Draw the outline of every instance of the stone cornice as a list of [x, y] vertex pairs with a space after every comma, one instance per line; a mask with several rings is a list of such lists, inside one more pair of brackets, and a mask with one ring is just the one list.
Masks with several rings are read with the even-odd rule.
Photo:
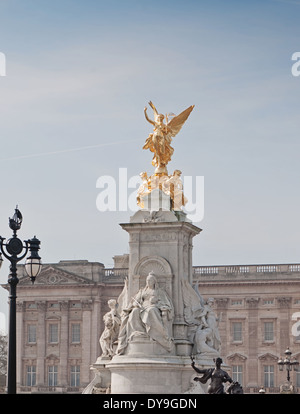
[[258, 356], [258, 359], [261, 361], [272, 361], [276, 362], [278, 361], [278, 357], [276, 355], [269, 353], [265, 353], [263, 354]]
[[232, 354], [228, 356], [227, 355], [227, 360], [232, 361], [244, 361], [248, 358], [246, 356], [239, 353], [236, 353]]
[[[43, 269], [39, 276], [36, 279], [34, 286], [44, 285], [52, 287], [61, 286], [68, 285], [66, 286], [72, 285], [76, 285], [80, 284], [87, 285], [95, 285], [95, 282], [75, 274], [55, 267], [50, 265]], [[20, 287], [28, 285], [32, 285], [29, 276], [21, 277], [19, 283]]]
[[208, 280], [210, 279], [204, 280], [194, 279], [193, 283], [198, 283], [199, 287], [203, 285], [204, 286], [242, 286], [265, 285], [285, 285], [289, 283], [292, 284], [300, 284], [300, 278], [298, 279], [283, 279], [279, 280], [275, 279], [261, 280], [256, 279], [250, 280], [240, 280], [242, 279], [234, 280], [226, 280], [222, 279], [214, 280]]

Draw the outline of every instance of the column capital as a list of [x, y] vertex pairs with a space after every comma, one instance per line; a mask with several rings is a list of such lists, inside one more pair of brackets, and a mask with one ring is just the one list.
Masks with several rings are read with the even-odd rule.
[[279, 304], [279, 307], [282, 308], [289, 308], [291, 301], [292, 298], [291, 297], [287, 297], [281, 296], [276, 298]]
[[84, 310], [92, 310], [93, 300], [91, 299], [84, 299], [86, 300], [81, 300], [82, 308]]
[[45, 301], [36, 301], [37, 306], [38, 310], [45, 312], [47, 308], [47, 302]]
[[260, 298], [256, 297], [248, 297], [250, 298], [246, 298], [246, 301], [249, 307], [252, 308], [257, 308], [258, 304], [260, 300]]
[[216, 303], [218, 309], [219, 308], [227, 308], [229, 299], [227, 298], [218, 298], [214, 299]]
[[68, 310], [69, 306], [69, 301], [67, 300], [63, 301], [59, 301], [59, 303], [61, 310]]
[[17, 301], [16, 304], [16, 310], [17, 312], [21, 312], [25, 311], [26, 307], [26, 302], [24, 301]]

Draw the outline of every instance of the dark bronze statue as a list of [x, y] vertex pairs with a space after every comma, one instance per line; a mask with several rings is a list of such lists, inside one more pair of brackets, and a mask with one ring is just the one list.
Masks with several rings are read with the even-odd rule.
[[208, 394], [225, 394], [224, 387], [223, 383], [227, 382], [232, 383], [228, 389], [228, 393], [233, 394], [239, 393], [243, 393], [243, 389], [239, 383], [233, 381], [226, 371], [221, 369], [222, 359], [218, 357], [218, 358], [214, 359], [215, 364], [215, 368], [204, 369], [200, 369], [195, 367], [195, 362], [193, 357], [191, 357], [192, 361], [191, 365], [194, 370], [198, 373], [204, 375], [201, 377], [195, 377], [193, 381], [199, 381], [204, 385], [210, 378], [211, 381], [208, 387]]

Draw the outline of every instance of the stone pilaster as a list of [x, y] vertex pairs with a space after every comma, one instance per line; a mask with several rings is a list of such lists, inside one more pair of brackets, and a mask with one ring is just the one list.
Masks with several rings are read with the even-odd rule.
[[23, 384], [23, 379], [24, 375], [23, 368], [24, 370], [22, 358], [23, 354], [22, 349], [24, 346], [26, 339], [24, 329], [24, 314], [26, 307], [26, 302], [24, 301], [18, 301], [16, 304], [16, 312], [17, 310], [16, 316], [17, 342], [17, 346], [16, 353], [17, 351], [16, 359], [16, 363], [17, 369], [16, 378], [17, 388], [21, 385]]
[[291, 319], [289, 315], [289, 310], [291, 303], [291, 297], [282, 296], [278, 297], [277, 298], [280, 310], [279, 325], [280, 338], [279, 339], [280, 346], [280, 350], [284, 350], [288, 347], [290, 346], [289, 340], [290, 336], [290, 321]]
[[45, 369], [46, 347], [46, 342], [47, 338], [46, 331], [46, 322], [45, 324], [47, 304], [46, 301], [37, 301], [38, 315], [37, 338], [37, 386], [44, 386], [47, 379], [45, 375]]
[[[82, 366], [89, 366], [90, 364], [91, 341], [92, 333], [92, 328], [91, 324], [92, 320], [92, 316], [93, 300], [82, 300], [82, 358]], [[86, 386], [90, 380], [90, 373], [83, 371], [81, 378], [81, 383]]]
[[68, 386], [68, 358], [69, 336], [69, 301], [61, 301], [60, 304], [61, 317], [60, 332], [60, 371], [59, 369], [60, 376], [60, 380], [59, 382], [61, 386], [66, 387]]
[[248, 314], [248, 347], [249, 351], [248, 376], [248, 382], [247, 386], [251, 387], [256, 386], [257, 380], [257, 358], [256, 347], [258, 335], [258, 305], [260, 298], [254, 297], [250, 297], [245, 299], [249, 309]]

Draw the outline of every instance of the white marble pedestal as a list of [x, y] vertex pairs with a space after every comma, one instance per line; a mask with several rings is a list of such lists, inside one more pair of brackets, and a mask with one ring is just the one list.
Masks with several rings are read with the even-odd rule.
[[[107, 366], [111, 373], [111, 393], [116, 394], [164, 394], [205, 393], [207, 386], [199, 383], [195, 383], [193, 379], [197, 374], [191, 367], [191, 361], [189, 357], [171, 356], [160, 356], [150, 355], [142, 357], [120, 356], [115, 356]], [[211, 368], [212, 364], [207, 365], [202, 365], [201, 368]]]

